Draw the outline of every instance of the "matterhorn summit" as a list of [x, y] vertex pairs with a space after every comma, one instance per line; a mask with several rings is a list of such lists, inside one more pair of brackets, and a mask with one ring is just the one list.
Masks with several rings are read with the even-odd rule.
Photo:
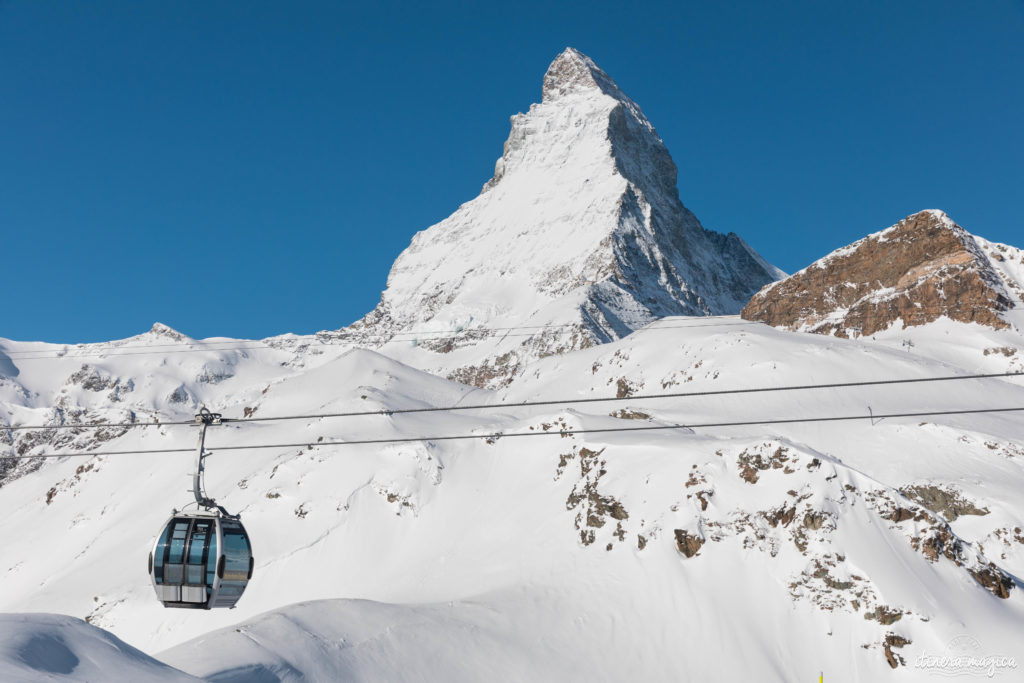
[[785, 275], [762, 259], [738, 235], [710, 232], [681, 204], [676, 186], [677, 169], [661, 138], [637, 105], [590, 58], [569, 47], [553, 61], [543, 79], [543, 100], [511, 118], [511, 131], [493, 175], [479, 195], [443, 221], [415, 235], [409, 247], [395, 260], [379, 305], [351, 328], [386, 343], [399, 338], [416, 344], [416, 353], [400, 354], [405, 362], [481, 387], [507, 384], [530, 360], [618, 339], [658, 318], [671, 315], [737, 314], [755, 291]]

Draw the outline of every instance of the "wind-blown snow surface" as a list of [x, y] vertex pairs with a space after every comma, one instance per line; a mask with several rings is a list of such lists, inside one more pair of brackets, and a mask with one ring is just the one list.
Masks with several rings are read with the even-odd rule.
[[[734, 318], [668, 318], [616, 342], [538, 361], [501, 393], [477, 390], [415, 370], [377, 352], [286, 337], [251, 345], [250, 350], [206, 350], [165, 327], [116, 344], [73, 347], [0, 341], [10, 365], [0, 383], [2, 418], [13, 424], [135, 418], [189, 419], [202, 404], [230, 416], [263, 416], [479, 403], [510, 404], [499, 409], [226, 425], [210, 429], [207, 490], [243, 518], [254, 540], [254, 580], [235, 611], [164, 610], [154, 598], [145, 570], [148, 548], [171, 508], [188, 502], [192, 455], [71, 457], [8, 473], [0, 492], [0, 612], [60, 612], [81, 617], [186, 672], [213, 680], [384, 679], [795, 680], [826, 672], [870, 681], [887, 673], [886, 638], [906, 680], [933, 680], [932, 672], [914, 667], [922, 655], [945, 655], [966, 636], [986, 655], [1023, 658], [1024, 596], [1014, 577], [1024, 576], [1024, 516], [1018, 495], [1024, 480], [1024, 427], [1019, 413], [869, 420], [866, 414], [1024, 405], [1020, 380], [974, 380], [946, 383], [523, 408], [511, 404], [536, 398], [590, 397], [1021, 370], [1020, 313], [1008, 313], [1016, 328], [1000, 331], [945, 321], [860, 342], [780, 331]], [[14, 433], [13, 448], [30, 454], [90, 445], [110, 450], [192, 447], [194, 427], [164, 426], [101, 434]], [[835, 415], [865, 415], [857, 421], [560, 435], [559, 430], [692, 424]], [[318, 441], [496, 432], [545, 436], [332, 447]], [[910, 487], [939, 487], [950, 503], [926, 509]], [[243, 444], [304, 445], [217, 453], [218, 445]]]

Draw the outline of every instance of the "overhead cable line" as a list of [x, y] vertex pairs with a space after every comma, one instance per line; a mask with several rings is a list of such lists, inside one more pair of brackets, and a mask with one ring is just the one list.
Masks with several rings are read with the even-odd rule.
[[[601, 397], [557, 399], [511, 403], [454, 405], [417, 408], [383, 409], [364, 411], [286, 415], [262, 417], [222, 418], [222, 423], [241, 423], [372, 416], [388, 416], [400, 414], [497, 409], [510, 409], [537, 406], [568, 405], [613, 402], [627, 402], [673, 398], [707, 397], [711, 396], [861, 387], [1008, 377], [1023, 376], [1024, 371], [913, 378], [811, 384], [650, 394], [640, 394], [624, 397]], [[137, 427], [191, 425], [196, 424], [194, 420], [177, 421], [126, 422], [118, 423], [67, 423], [59, 425], [28, 425], [0, 426], [0, 431], [105, 428], [133, 428]]]
[[704, 397], [722, 395], [843, 388], [960, 380], [1016, 376], [1024, 375], [1024, 372], [1010, 372], [922, 378], [879, 380], [782, 386], [666, 393], [658, 394], [641, 394], [625, 397], [603, 397], [568, 399], [558, 399], [512, 403], [458, 405], [434, 407], [379, 410], [280, 416], [239, 418], [226, 418], [224, 422], [256, 422], [383, 415], [492, 409], [508, 409], [537, 406], [567, 405], [612, 402], [624, 402], [673, 398]]
[[[503, 433], [468, 434], [353, 440], [219, 446], [211, 448], [212, 452], [221, 451], [324, 447], [398, 443], [447, 441], [481, 439], [495, 441], [505, 438], [549, 436], [568, 436], [592, 434], [749, 426], [865, 420], [870, 420], [873, 424], [882, 419], [1024, 412], [1024, 406], [957, 410], [892, 413], [882, 414], [878, 413], [838, 416], [791, 418], [741, 421], [583, 429], [572, 429]], [[193, 448], [113, 451], [96, 451], [0, 457], [1, 460], [49, 459], [71, 457], [162, 454], [188, 452], [194, 452]]]

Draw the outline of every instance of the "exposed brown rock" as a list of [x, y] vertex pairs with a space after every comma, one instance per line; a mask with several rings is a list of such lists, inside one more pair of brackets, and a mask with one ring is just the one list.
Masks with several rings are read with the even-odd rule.
[[1009, 599], [1010, 591], [1014, 588], [1014, 583], [1012, 579], [990, 563], [987, 567], [968, 570], [974, 579], [981, 585], [998, 597], [1002, 599]]
[[864, 619], [877, 621], [883, 625], [890, 625], [898, 621], [902, 618], [903, 614], [901, 610], [890, 608], [884, 605], [878, 605], [875, 610], [864, 614]]
[[501, 388], [507, 386], [518, 371], [522, 361], [517, 354], [511, 351], [479, 365], [462, 367], [448, 374], [447, 379], [469, 385], [479, 387]]
[[963, 563], [960, 561], [961, 547], [961, 541], [953, 535], [947, 525], [934, 527], [920, 542], [920, 550], [931, 562], [937, 562], [940, 556], [944, 556], [959, 566]]
[[922, 552], [929, 561], [937, 562], [940, 557], [945, 557], [957, 566], [965, 568], [979, 584], [999, 598], [1006, 599], [1010, 596], [1010, 592], [1016, 587], [1016, 581], [992, 562], [986, 562], [983, 557], [973, 562], [965, 555], [963, 542], [951, 532], [949, 524], [930, 518], [936, 524], [921, 536], [913, 537], [911, 541], [911, 547]]
[[740, 476], [749, 483], [753, 484], [757, 483], [758, 479], [757, 470], [747, 463], [741, 463], [740, 470]]
[[[756, 484], [759, 479], [758, 472], [770, 469], [783, 469], [785, 463], [789, 462], [788, 449], [780, 445], [769, 455], [763, 451], [772, 444], [764, 444], [764, 448], [746, 449], [738, 455], [737, 462], [740, 477], [749, 483]], [[788, 469], [785, 473], [790, 473], [794, 470]]]
[[974, 503], [967, 499], [957, 490], [951, 487], [945, 488], [933, 485], [910, 485], [900, 489], [901, 493], [919, 503], [933, 512], [941, 514], [947, 521], [951, 522], [963, 515], [987, 515], [990, 511], [986, 508], [979, 508]]
[[762, 512], [761, 514], [772, 527], [783, 526], [788, 526], [794, 519], [796, 515], [796, 508], [792, 506], [788, 508], [784, 505], [776, 509]]
[[624, 378], [618, 378], [616, 386], [616, 398], [626, 398], [632, 395], [635, 390], [635, 386], [630, 382]]
[[741, 313], [741, 318], [764, 322], [773, 326], [845, 337], [871, 334], [888, 328], [899, 319], [905, 327], [927, 324], [944, 315], [956, 321], [981, 323], [997, 328], [1009, 327], [999, 314], [1012, 306], [1003, 282], [973, 237], [941, 212], [923, 211], [907, 218], [896, 225], [835, 252], [790, 277], [767, 286], [754, 296]]
[[897, 507], [891, 514], [890, 519], [894, 522], [898, 523], [909, 520], [912, 520], [915, 516], [913, 511], [909, 509]]
[[817, 530], [821, 529], [827, 517], [827, 516], [824, 512], [810, 511], [804, 515], [803, 524], [804, 528], [811, 530]]
[[649, 420], [651, 416], [646, 413], [629, 409], [620, 409], [620, 410], [609, 413], [610, 416], [621, 419], [638, 420]]
[[[599, 490], [600, 479], [608, 472], [605, 468], [606, 462], [599, 457], [605, 450], [596, 451], [583, 447], [579, 449], [580, 477], [566, 501], [566, 510], [577, 510], [575, 525], [580, 534], [580, 539], [583, 545], [589, 545], [596, 541], [595, 529], [604, 528], [608, 517], [617, 521], [615, 536], [622, 540], [626, 534], [620, 523], [630, 516], [622, 503], [611, 496], [603, 495]], [[563, 463], [567, 461], [563, 455]]]
[[901, 636], [891, 633], [886, 635], [883, 648], [885, 657], [891, 668], [895, 669], [901, 664], [905, 665], [905, 661], [903, 657], [898, 654], [893, 652], [893, 648], [901, 648], [913, 642]]
[[674, 533], [676, 544], [678, 551], [688, 558], [692, 557], [697, 554], [704, 543], [704, 539], [699, 536], [691, 534], [688, 531], [680, 529], [675, 529]]
[[[827, 566], [823, 566], [821, 562], [814, 560], [815, 570], [811, 573], [811, 577], [819, 579], [829, 588], [835, 590], [850, 590], [855, 584], [851, 581], [838, 580], [832, 577]], [[829, 566], [836, 566], [833, 561]]]
[[112, 388], [117, 384], [119, 380], [104, 376], [99, 370], [87, 364], [83, 364], [80, 369], [71, 375], [68, 379], [66, 383], [70, 385], [79, 385], [83, 388], [89, 391], [97, 392]]

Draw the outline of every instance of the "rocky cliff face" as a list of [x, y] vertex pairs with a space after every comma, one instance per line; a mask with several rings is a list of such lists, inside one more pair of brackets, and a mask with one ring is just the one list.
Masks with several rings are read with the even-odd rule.
[[[676, 166], [656, 131], [638, 107], [592, 60], [570, 47], [554, 60], [543, 79], [543, 101], [512, 117], [510, 134], [492, 177], [479, 195], [440, 223], [418, 233], [393, 266], [379, 305], [350, 329], [387, 341], [397, 334], [458, 333], [458, 339], [421, 340], [420, 347], [442, 354], [478, 344], [482, 335], [488, 337], [488, 353], [418, 361], [421, 366], [478, 385], [502, 384], [529, 360], [619, 338], [657, 318], [668, 315], [734, 314], [763, 285], [783, 274], [760, 258], [739, 236], [710, 232], [681, 204], [676, 187]], [[536, 332], [493, 344], [493, 335], [473, 330], [529, 326]]]
[[745, 319], [761, 321], [777, 327], [846, 337], [873, 334], [901, 322], [904, 327], [922, 325], [944, 316], [956, 321], [980, 323], [999, 329], [1009, 326], [1000, 313], [1011, 309], [1023, 290], [1020, 277], [1024, 258], [1017, 249], [975, 238], [941, 211], [928, 210], [911, 215], [894, 226], [838, 250], [788, 278], [767, 286], [752, 298], [740, 315]]

